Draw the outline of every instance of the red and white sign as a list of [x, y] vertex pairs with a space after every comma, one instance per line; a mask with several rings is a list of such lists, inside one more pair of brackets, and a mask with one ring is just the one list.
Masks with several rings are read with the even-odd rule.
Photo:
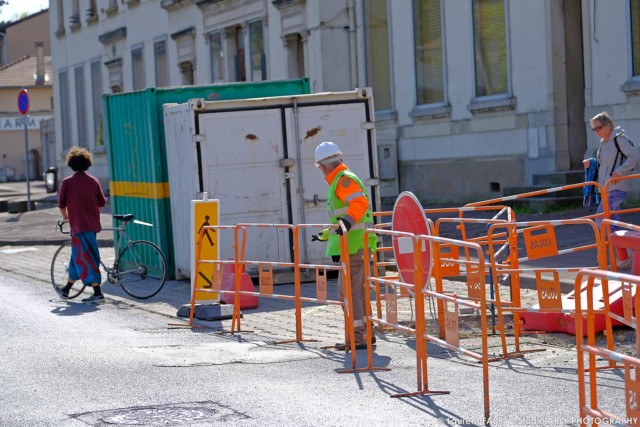
[[29, 110], [29, 98], [28, 93], [26, 89], [23, 89], [19, 91], [19, 92], [17, 100], [18, 109], [21, 115], [27, 115]]
[[[404, 191], [400, 194], [397, 199], [394, 206], [392, 218], [392, 230], [410, 233], [417, 235], [431, 235], [430, 229], [422, 205], [413, 193]], [[393, 249], [400, 276], [403, 281], [415, 285], [414, 248], [413, 240], [409, 237], [393, 236]], [[424, 281], [423, 286], [427, 284], [431, 276], [431, 269], [432, 259], [431, 242], [422, 239], [421, 246], [423, 275]]]

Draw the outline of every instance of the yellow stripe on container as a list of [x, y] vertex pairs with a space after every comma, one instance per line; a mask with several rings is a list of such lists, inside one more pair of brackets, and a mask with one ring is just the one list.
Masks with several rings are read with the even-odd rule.
[[111, 181], [110, 186], [110, 192], [111, 196], [122, 196], [139, 198], [160, 199], [169, 198], [169, 182], [153, 183], [137, 182]]

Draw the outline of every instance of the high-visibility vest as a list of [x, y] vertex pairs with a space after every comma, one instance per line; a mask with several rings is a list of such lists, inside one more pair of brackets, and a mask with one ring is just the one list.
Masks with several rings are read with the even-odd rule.
[[[346, 176], [356, 182], [362, 190], [362, 195], [368, 198], [365, 187], [357, 175], [347, 169], [338, 174], [334, 179], [327, 193], [327, 207], [329, 219], [331, 224], [338, 224], [338, 219], [345, 215], [348, 209], [348, 204], [339, 199], [336, 194], [337, 185], [341, 177]], [[352, 255], [364, 248], [364, 230], [367, 228], [373, 228], [373, 216], [369, 207], [357, 224], [353, 224], [351, 228], [347, 234], [348, 238], [349, 254]], [[340, 255], [340, 236], [333, 231], [329, 236], [326, 252], [326, 256], [335, 256]], [[376, 234], [370, 233], [368, 237], [369, 248], [372, 250], [376, 248], [377, 244]]]

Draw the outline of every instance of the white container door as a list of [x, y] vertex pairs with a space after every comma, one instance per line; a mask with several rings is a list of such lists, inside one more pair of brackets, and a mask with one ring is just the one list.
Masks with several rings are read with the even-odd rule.
[[[303, 105], [299, 106], [296, 114], [293, 109], [288, 110], [288, 130], [293, 133], [297, 127], [298, 137], [290, 140], [297, 140], [299, 144], [300, 165], [301, 171], [296, 171], [293, 194], [302, 196], [293, 198], [296, 223], [316, 224], [329, 222], [326, 205], [327, 193], [329, 186], [320, 170], [315, 167], [314, 153], [317, 145], [324, 141], [331, 141], [337, 144], [343, 152], [345, 164], [366, 183], [378, 183], [372, 179], [378, 173], [370, 158], [369, 144], [372, 137], [367, 125], [367, 116], [368, 100], [362, 100], [357, 102], [307, 106]], [[309, 231], [300, 240], [306, 247], [307, 261], [303, 255], [303, 262], [326, 262], [326, 243], [310, 242], [311, 235], [320, 230]], [[376, 187], [368, 185], [367, 189], [370, 198], [379, 198]], [[289, 151], [296, 154], [296, 147], [292, 146]], [[372, 208], [379, 203], [372, 201]], [[297, 121], [297, 126], [293, 124]]]
[[[234, 225], [240, 223], [290, 224], [284, 173], [279, 164], [284, 155], [281, 112], [278, 108], [261, 110], [203, 113], [197, 114], [198, 126], [197, 133], [205, 137], [201, 145], [201, 155], [203, 190], [209, 193], [209, 197], [220, 199], [220, 219], [222, 225]], [[254, 228], [248, 229], [245, 253], [246, 260], [283, 261], [290, 260], [290, 231], [271, 228]], [[223, 229], [220, 234], [220, 259], [233, 258], [233, 233]]]

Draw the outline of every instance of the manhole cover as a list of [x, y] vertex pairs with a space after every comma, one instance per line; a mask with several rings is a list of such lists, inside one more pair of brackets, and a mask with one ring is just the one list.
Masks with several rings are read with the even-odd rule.
[[94, 426], [120, 425], [131, 426], [153, 426], [210, 425], [214, 423], [226, 423], [251, 418], [228, 407], [209, 401], [197, 402], [176, 404], [143, 406], [117, 409], [72, 415], [72, 417]]

